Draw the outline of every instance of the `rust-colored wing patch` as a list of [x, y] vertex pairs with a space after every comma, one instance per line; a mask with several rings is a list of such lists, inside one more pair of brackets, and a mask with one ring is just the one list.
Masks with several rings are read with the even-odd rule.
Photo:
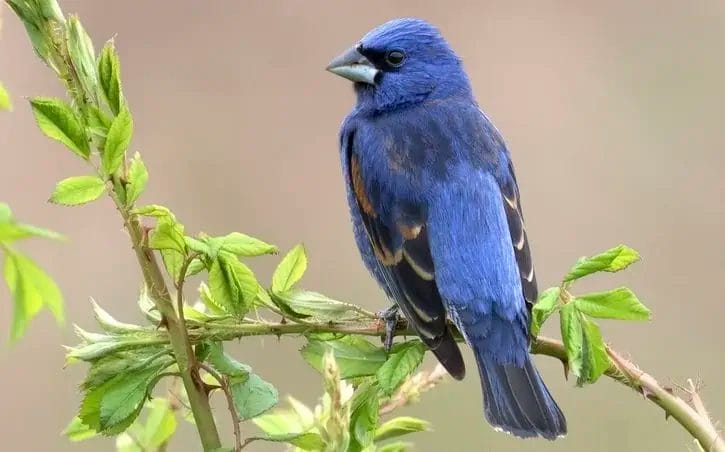
[[371, 202], [366, 193], [362, 176], [358, 160], [356, 156], [352, 155], [350, 159], [350, 168], [352, 188], [356, 198], [362, 210], [368, 215], [374, 218], [378, 216], [374, 209]]

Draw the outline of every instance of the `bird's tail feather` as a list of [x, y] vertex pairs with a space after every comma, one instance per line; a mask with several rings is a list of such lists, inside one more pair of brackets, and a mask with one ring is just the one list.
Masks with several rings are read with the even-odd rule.
[[512, 364], [500, 364], [486, 353], [476, 350], [476, 356], [479, 368], [484, 399], [484, 410], [486, 419], [493, 427], [523, 438], [540, 436], [552, 440], [566, 435], [567, 429], [565, 417], [547, 389], [528, 354], [522, 368]]
[[431, 346], [431, 350], [435, 355], [438, 360], [452, 377], [458, 380], [462, 380], [465, 375], [465, 365], [459, 348], [448, 327], [440, 340], [435, 346]]

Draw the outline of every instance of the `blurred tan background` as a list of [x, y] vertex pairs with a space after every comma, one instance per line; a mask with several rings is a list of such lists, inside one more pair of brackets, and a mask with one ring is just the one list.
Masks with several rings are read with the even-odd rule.
[[[541, 288], [555, 284], [577, 257], [624, 242], [638, 249], [645, 259], [628, 272], [594, 278], [579, 286], [579, 291], [629, 284], [655, 313], [652, 323], [601, 322], [607, 340], [665, 383], [682, 383], [686, 377], [702, 377], [707, 384], [703, 395], [714, 417], [725, 421], [723, 301], [725, 183], [722, 179], [725, 141], [725, 5], [722, 1], [558, 2], [415, 2], [191, 1], [164, 2], [61, 0], [65, 13], [78, 12], [97, 46], [115, 34], [122, 60], [124, 87], [137, 123], [133, 147], [143, 154], [152, 176], [144, 201], [170, 205], [190, 230], [219, 234], [238, 229], [286, 248], [303, 240], [312, 262], [304, 286], [375, 309], [386, 306], [382, 295], [359, 261], [349, 226], [336, 145], [338, 126], [354, 100], [350, 84], [323, 71], [327, 62], [372, 27], [393, 17], [416, 15], [436, 23], [464, 59], [479, 100], [508, 140], [516, 165]], [[70, 243], [30, 242], [23, 247], [56, 277], [66, 297], [68, 325], [60, 331], [45, 312], [32, 324], [26, 337], [11, 348], [5, 338], [11, 310], [6, 288], [0, 288], [0, 373], [1, 401], [0, 442], [2, 450], [111, 450], [108, 439], [72, 445], [58, 435], [78, 405], [77, 387], [86, 369], [81, 365], [63, 369], [63, 344], [73, 344], [72, 322], [94, 330], [88, 296], [92, 296], [123, 320], [140, 320], [134, 304], [140, 277], [116, 212], [106, 200], [81, 208], [61, 208], [45, 203], [57, 180], [87, 171], [79, 160], [37, 131], [23, 97], [62, 94], [56, 81], [34, 56], [20, 23], [3, 4], [4, 28], [0, 42], [0, 77], [13, 95], [17, 111], [0, 115], [0, 200], [10, 203], [19, 219], [67, 233]], [[695, 450], [682, 428], [629, 390], [607, 380], [581, 390], [563, 379], [560, 364], [542, 357], [538, 365], [569, 419], [570, 436], [555, 443], [515, 440], [492, 431], [482, 418], [478, 380], [472, 371], [464, 383], [448, 382], [404, 412], [431, 420], [436, 431], [411, 437], [418, 451], [582, 451]], [[319, 377], [299, 357], [300, 339], [248, 339], [231, 350], [286, 393], [312, 404], [321, 392]], [[198, 450], [192, 427], [183, 425], [170, 450]], [[277, 257], [252, 262], [262, 281], [267, 281]], [[218, 399], [219, 424], [228, 439], [232, 428]], [[280, 446], [253, 444], [251, 450], [280, 450]]]

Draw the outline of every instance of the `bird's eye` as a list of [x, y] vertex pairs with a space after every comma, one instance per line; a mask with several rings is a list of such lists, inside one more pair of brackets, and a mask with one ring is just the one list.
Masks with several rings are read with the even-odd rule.
[[402, 51], [394, 50], [387, 53], [385, 58], [387, 63], [391, 66], [396, 67], [400, 67], [405, 60], [405, 55]]

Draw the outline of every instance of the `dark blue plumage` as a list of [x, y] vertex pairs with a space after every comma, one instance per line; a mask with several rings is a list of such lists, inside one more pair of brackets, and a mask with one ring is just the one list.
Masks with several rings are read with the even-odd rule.
[[528, 328], [530, 309], [538, 293], [511, 159], [499, 133], [478, 106], [460, 60], [433, 26], [419, 19], [393, 20], [369, 32], [357, 45], [333, 61], [327, 69], [354, 81], [358, 103], [342, 124], [340, 150], [356, 241], [365, 263], [387, 293], [396, 302], [418, 334], [454, 378], [462, 379], [465, 372], [462, 356], [446, 324], [446, 318], [454, 322], [474, 351], [481, 379], [486, 419], [495, 427], [521, 437], [541, 436], [550, 439], [566, 434], [566, 421], [530, 360]]

